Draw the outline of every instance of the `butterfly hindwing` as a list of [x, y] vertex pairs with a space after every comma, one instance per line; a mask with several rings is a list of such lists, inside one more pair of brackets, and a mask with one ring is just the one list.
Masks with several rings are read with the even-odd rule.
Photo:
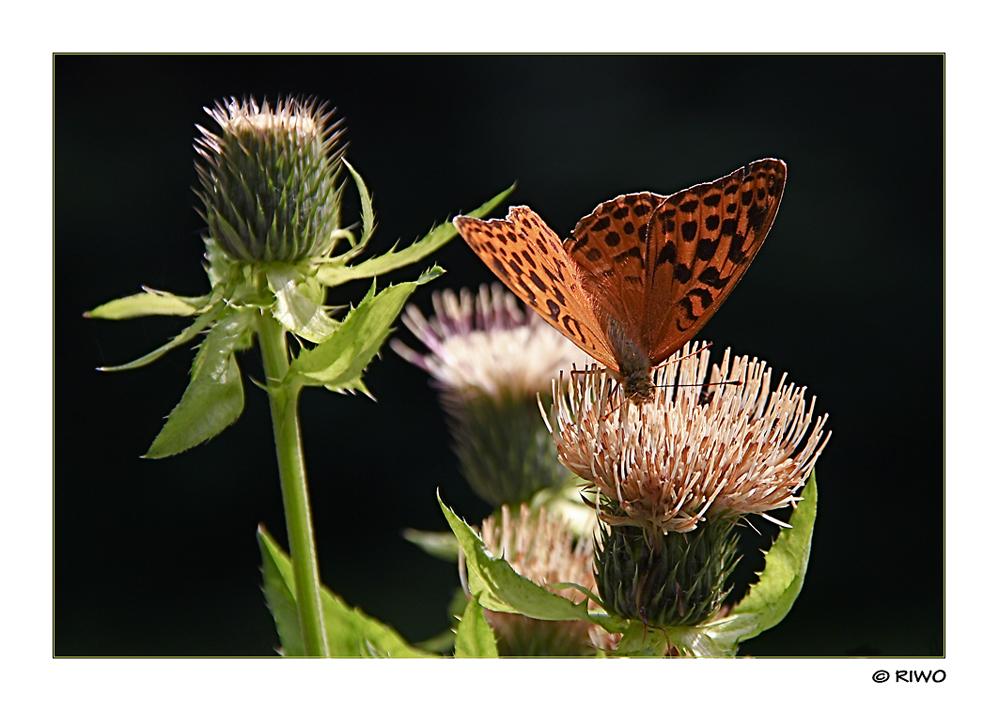
[[506, 219], [481, 220], [467, 217], [456, 217], [454, 223], [460, 234], [476, 253], [517, 297], [529, 305], [543, 318], [581, 348], [606, 366], [617, 368], [605, 336], [593, 308], [593, 300], [583, 286], [579, 269], [567, 255], [558, 236], [530, 209], [523, 205], [509, 208]]
[[[597, 309], [606, 311], [622, 325], [639, 327], [633, 315], [643, 313], [647, 296], [645, 278], [648, 244], [648, 220], [665, 196], [644, 192], [619, 196], [598, 206], [591, 214], [581, 219], [564, 245], [581, 269], [591, 292], [598, 295]], [[636, 340], [640, 336], [637, 332], [629, 335]]]

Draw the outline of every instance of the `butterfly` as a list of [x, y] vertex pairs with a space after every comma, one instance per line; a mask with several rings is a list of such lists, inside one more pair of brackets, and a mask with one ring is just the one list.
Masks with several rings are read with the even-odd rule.
[[785, 185], [786, 164], [772, 157], [753, 162], [713, 182], [700, 184], [665, 197], [648, 191], [623, 195], [603, 203], [578, 222], [571, 235], [563, 241], [527, 206], [511, 207], [505, 219], [482, 220], [459, 215], [453, 221], [458, 231], [474, 251], [511, 290], [544, 319], [609, 370], [622, 385], [627, 399], [650, 400], [655, 389], [650, 373], [695, 336], [734, 289], [759, 250], [774, 221]]

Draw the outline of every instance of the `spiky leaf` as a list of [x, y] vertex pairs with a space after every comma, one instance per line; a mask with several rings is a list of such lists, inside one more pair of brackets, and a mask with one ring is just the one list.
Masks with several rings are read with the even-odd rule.
[[791, 528], [783, 529], [765, 556], [765, 565], [758, 582], [751, 587], [749, 592], [734, 608], [731, 616], [719, 624], [706, 626], [705, 631], [714, 644], [733, 651], [739, 642], [752, 638], [779, 623], [788, 613], [801, 590], [807, 568], [817, 507], [817, 482], [814, 469], [802, 493], [803, 499], [799, 502], [789, 521]]
[[296, 381], [310, 385], [323, 385], [330, 389], [344, 390], [362, 387], [360, 380], [364, 370], [381, 347], [402, 307], [415, 288], [442, 274], [443, 270], [436, 266], [421, 275], [416, 281], [390, 286], [376, 294], [374, 284], [360, 304], [348, 313], [335, 333], [312, 350], [304, 350], [290, 365], [286, 381]]
[[166, 344], [140, 358], [122, 365], [109, 367], [101, 367], [97, 370], [112, 372], [137, 368], [153, 362], [172, 349], [190, 341], [205, 328], [222, 317], [227, 309], [226, 299], [231, 296], [231, 292], [220, 296], [208, 310], [196, 318], [194, 322]]
[[455, 645], [455, 658], [495, 658], [499, 656], [494, 633], [485, 618], [483, 609], [479, 602], [479, 596], [475, 595], [467, 604], [456, 632]]
[[[373, 277], [421, 261], [455, 237], [458, 233], [451, 222], [447, 222], [434, 228], [425, 236], [408, 247], [396, 252], [394, 246], [388, 253], [372, 258], [353, 266], [346, 266], [345, 262], [356, 255], [354, 251], [320, 268], [317, 277], [319, 281], [327, 286], [335, 286], [351, 280]], [[514, 185], [467, 215], [473, 217], [482, 217], [489, 213], [513, 191]]]
[[372, 237], [375, 227], [375, 219], [371, 196], [363, 180], [358, 172], [344, 159], [340, 160], [347, 168], [354, 180], [358, 190], [360, 198], [362, 217], [362, 230], [360, 239], [355, 247], [359, 250], [363, 250]]
[[[429, 653], [411, 646], [391, 627], [365, 614], [359, 609], [350, 607], [323, 585], [321, 593], [323, 616], [330, 652], [333, 657], [436, 657]], [[291, 560], [262, 526], [258, 529], [257, 536], [263, 562], [264, 588], [267, 603], [274, 617], [285, 655], [304, 655], [304, 649], [297, 614], [297, 607]]]
[[155, 459], [177, 454], [212, 438], [237, 419], [242, 412], [244, 397], [240, 372], [234, 351], [246, 345], [252, 316], [247, 310], [232, 314], [215, 325], [200, 346], [192, 368], [191, 380], [180, 401], [170, 414], [167, 421], [144, 457]]
[[207, 297], [181, 297], [167, 292], [155, 290], [144, 286], [143, 292], [111, 301], [84, 313], [84, 317], [114, 320], [121, 320], [153, 315], [184, 316], [193, 316], [206, 302]]
[[445, 505], [438, 494], [438, 501], [465, 554], [469, 587], [473, 596], [479, 596], [480, 605], [495, 611], [521, 614], [541, 620], [593, 620], [587, 612], [587, 603], [574, 604], [568, 599], [545, 589], [526, 578], [521, 577], [504, 559], [496, 557], [489, 552], [478, 535]]
[[271, 313], [287, 330], [315, 343], [322, 343], [335, 332], [339, 324], [328, 316], [319, 295], [311, 295], [303, 293], [301, 276], [293, 265], [273, 265], [267, 271], [268, 284], [275, 295], [275, 301]]

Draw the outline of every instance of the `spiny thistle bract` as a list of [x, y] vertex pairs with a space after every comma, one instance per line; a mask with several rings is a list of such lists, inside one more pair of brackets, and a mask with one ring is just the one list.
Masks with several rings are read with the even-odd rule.
[[623, 618], [638, 620], [655, 627], [696, 625], [711, 619], [719, 610], [730, 589], [727, 582], [738, 561], [737, 539], [733, 534], [734, 520], [717, 520], [703, 524], [690, 533], [653, 534], [656, 540], [648, 541], [649, 531], [639, 527], [601, 525], [595, 555], [595, 576], [602, 602], [607, 608]]

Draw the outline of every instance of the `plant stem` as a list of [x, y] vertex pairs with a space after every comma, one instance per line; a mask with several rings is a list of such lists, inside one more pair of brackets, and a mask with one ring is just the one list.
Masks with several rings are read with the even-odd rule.
[[301, 386], [277, 386], [287, 372], [289, 364], [285, 330], [270, 314], [264, 313], [258, 317], [258, 332], [269, 396], [295, 588], [295, 595], [306, 656], [330, 657], [322, 613], [319, 576], [297, 406]]

